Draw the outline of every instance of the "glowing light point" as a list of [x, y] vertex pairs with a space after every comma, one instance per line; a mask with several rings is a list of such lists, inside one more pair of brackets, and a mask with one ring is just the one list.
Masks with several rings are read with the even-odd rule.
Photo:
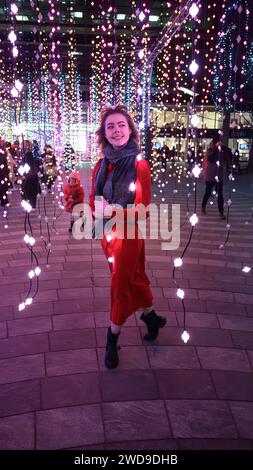
[[197, 3], [193, 3], [189, 10], [189, 12], [193, 19], [194, 18], [197, 16], [197, 15], [199, 11], [199, 7], [195, 4]]
[[109, 242], [112, 240], [112, 236], [110, 235], [109, 234], [106, 238], [108, 243]]
[[242, 270], [243, 272], [248, 273], [251, 271], [251, 267], [247, 266], [245, 266]]
[[38, 267], [37, 266], [34, 270], [34, 271], [37, 277], [41, 272], [41, 269]]
[[15, 80], [15, 86], [18, 91], [21, 91], [23, 87], [23, 85], [19, 80]]
[[199, 67], [195, 60], [193, 60], [190, 65], [189, 68], [189, 69], [193, 76], [194, 75], [195, 75], [198, 70]]
[[11, 93], [12, 97], [17, 98], [18, 96], [18, 91], [14, 86], [11, 90]]
[[18, 49], [15, 45], [12, 50], [12, 54], [15, 59], [18, 55], [19, 54]]
[[113, 257], [109, 257], [108, 260], [109, 263], [113, 263], [114, 259]]
[[26, 306], [24, 302], [18, 305], [20, 306], [18, 307], [19, 311], [20, 311], [24, 310]]
[[139, 16], [139, 20], [142, 22], [145, 18], [145, 14], [142, 12], [140, 12]]
[[30, 297], [31, 298], [27, 298], [25, 302], [26, 305], [31, 305], [33, 301], [34, 300]]
[[138, 154], [136, 158], [138, 160], [136, 161], [141, 161], [142, 159], [142, 155], [140, 154]]
[[138, 53], [138, 57], [141, 59], [143, 59], [144, 55], [144, 50], [140, 50]]
[[192, 170], [192, 174], [197, 178], [198, 178], [202, 170], [201, 169], [198, 165], [195, 165]]
[[144, 122], [142, 121], [140, 121], [139, 125], [139, 129], [143, 130], [145, 126]]
[[187, 331], [184, 331], [181, 336], [181, 338], [185, 344], [186, 343], [189, 341], [190, 337], [190, 336]]
[[18, 8], [16, 4], [11, 4], [11, 10], [12, 14], [16, 15], [18, 12]]
[[196, 214], [194, 214], [189, 218], [191, 219], [189, 219], [192, 226], [195, 226], [198, 222], [198, 218]]
[[192, 114], [191, 120], [191, 124], [193, 127], [197, 127], [199, 125], [200, 121], [200, 119], [198, 115], [194, 114], [193, 116]]
[[177, 291], [177, 295], [181, 300], [185, 298], [184, 297], [185, 294], [183, 290], [179, 288]]
[[176, 258], [174, 261], [174, 267], [178, 267], [182, 266], [183, 262], [182, 258]]
[[131, 182], [129, 186], [129, 190], [133, 192], [134, 190], [135, 192], [136, 186], [134, 182], [133, 182]]
[[13, 30], [9, 33], [8, 38], [13, 45], [17, 39], [17, 37], [14, 31]]
[[28, 275], [31, 280], [35, 275], [35, 272], [32, 270], [30, 271], [29, 271]]

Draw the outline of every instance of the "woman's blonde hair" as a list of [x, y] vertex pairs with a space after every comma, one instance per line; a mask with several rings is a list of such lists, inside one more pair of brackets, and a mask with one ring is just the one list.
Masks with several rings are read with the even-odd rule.
[[98, 145], [103, 149], [108, 145], [108, 141], [105, 136], [105, 122], [108, 116], [118, 113], [122, 114], [125, 117], [132, 132], [130, 138], [134, 140], [138, 145], [139, 141], [139, 137], [138, 132], [135, 125], [132, 117], [128, 110], [127, 106], [123, 104], [117, 104], [114, 106], [106, 106], [102, 108], [99, 116], [100, 122], [99, 128], [97, 129], [96, 133]]

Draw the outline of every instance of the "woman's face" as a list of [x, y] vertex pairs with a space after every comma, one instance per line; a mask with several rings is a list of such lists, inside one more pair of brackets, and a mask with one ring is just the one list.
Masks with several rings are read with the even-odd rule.
[[132, 132], [129, 126], [126, 118], [123, 114], [119, 113], [114, 114], [110, 115], [106, 118], [105, 123], [105, 136], [108, 141], [113, 147], [114, 149], [118, 149], [125, 146], [128, 142]]

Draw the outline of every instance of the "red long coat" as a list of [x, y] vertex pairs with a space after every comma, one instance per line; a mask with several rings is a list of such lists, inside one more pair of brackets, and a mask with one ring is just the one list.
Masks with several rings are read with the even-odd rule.
[[[143, 239], [139, 238], [132, 239], [122, 238], [124, 239], [114, 238], [108, 242], [104, 235], [101, 242], [106, 258], [113, 258], [113, 263], [109, 262], [109, 266], [111, 273], [111, 303], [110, 318], [113, 323], [117, 325], [122, 325], [131, 314], [142, 307], [151, 307], [153, 298], [149, 285], [149, 280], [145, 272], [145, 244]], [[149, 163], [145, 160], [137, 161], [135, 163], [137, 174], [137, 178], [135, 184], [135, 206], [141, 203], [147, 206], [150, 204], [151, 196], [151, 179]], [[102, 160], [99, 160], [93, 171], [92, 180], [92, 189], [90, 197], [90, 206], [93, 212], [95, 210], [94, 199], [94, 187], [95, 177]], [[124, 213], [129, 210], [124, 208]]]
[[74, 206], [80, 203], [84, 202], [84, 192], [83, 188], [80, 184], [79, 182], [74, 185], [67, 184], [64, 189], [65, 209], [67, 212], [72, 213]]

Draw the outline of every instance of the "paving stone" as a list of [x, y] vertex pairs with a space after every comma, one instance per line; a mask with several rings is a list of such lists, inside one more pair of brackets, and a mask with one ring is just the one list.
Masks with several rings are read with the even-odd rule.
[[51, 318], [45, 317], [28, 318], [13, 320], [8, 321], [8, 326], [9, 336], [16, 336], [30, 334], [47, 332], [51, 330], [52, 328]]
[[[128, 347], [126, 346], [122, 346], [119, 351], [120, 369], [149, 369], [149, 364], [147, 355], [145, 349], [141, 346], [132, 346]], [[98, 348], [97, 352], [98, 354], [99, 366], [101, 370], [107, 370], [104, 364], [105, 348]]]
[[103, 401], [113, 402], [117, 401], [134, 400], [140, 400], [157, 399], [159, 398], [158, 391], [154, 376], [152, 372], [148, 370], [134, 370], [126, 371], [118, 370], [116, 374], [114, 370], [110, 371], [102, 372], [100, 376], [101, 386]]
[[246, 314], [246, 310], [243, 304], [235, 304], [222, 302], [208, 301], [207, 302], [207, 312], [211, 313], [222, 314], [228, 314], [233, 315], [231, 314], [238, 315], [244, 315]]
[[52, 351], [56, 351], [74, 349], [79, 349], [83, 348], [96, 347], [96, 342], [95, 333], [94, 329], [78, 329], [74, 330], [55, 331], [49, 333], [50, 349]]
[[2, 385], [0, 387], [0, 416], [5, 416], [19, 414], [27, 412], [35, 411], [40, 409], [40, 385], [38, 380], [34, 381], [28, 381]]
[[6, 338], [7, 334], [7, 326], [6, 322], [0, 322], [0, 338]]
[[73, 278], [61, 279], [59, 282], [61, 289], [72, 288], [86, 287], [90, 287], [92, 286], [92, 282], [91, 278], [85, 277], [86, 278], [82, 277], [83, 278], [77, 278], [71, 279]]
[[41, 353], [49, 350], [48, 337], [49, 336], [45, 333], [40, 334], [20, 336], [9, 338], [4, 339], [0, 341], [0, 358], [4, 358], [11, 357], [27, 355], [32, 354]]
[[33, 450], [35, 437], [34, 432], [34, 418], [32, 413], [17, 416], [13, 416], [5, 417], [0, 419], [0, 433], [1, 437], [0, 442], [0, 449], [5, 450]]
[[[60, 289], [58, 289], [58, 295], [60, 300], [65, 300], [80, 298], [92, 298], [93, 296], [93, 292], [91, 288], [85, 288], [80, 287], [80, 288]], [[52, 299], [55, 300], [57, 299]]]
[[251, 445], [249, 440], [227, 439], [204, 439], [199, 438], [199, 439], [178, 439], [179, 450], [193, 450], [197, 451], [204, 450], [202, 451], [209, 450], [233, 450], [231, 451], [240, 450], [251, 450]]
[[200, 365], [195, 349], [191, 346], [163, 346], [155, 345], [146, 347], [150, 362], [152, 368], [157, 369], [199, 369]]
[[159, 388], [160, 398], [165, 399], [216, 399], [216, 394], [209, 373], [205, 371], [201, 370], [159, 370], [155, 372]]
[[12, 383], [25, 380], [34, 379], [41, 377], [45, 375], [44, 363], [44, 359], [42, 354], [38, 354], [36, 355], [31, 355], [13, 358], [5, 359], [0, 359], [0, 368], [1, 372], [0, 377], [0, 384]]
[[222, 370], [245, 371], [251, 371], [251, 369], [248, 358], [245, 352], [246, 351], [242, 351], [230, 348], [198, 347], [197, 351], [201, 364], [204, 369]]
[[211, 373], [214, 385], [217, 392], [218, 398], [226, 400], [246, 400], [251, 401], [253, 396], [253, 374], [248, 372], [221, 371], [212, 371]]
[[97, 372], [90, 372], [83, 374], [67, 375], [56, 377], [46, 377], [41, 380], [41, 391], [42, 409], [54, 408], [100, 402], [100, 387]]
[[173, 450], [178, 449], [178, 445], [175, 439], [160, 439], [156, 440], [138, 440], [127, 442], [114, 442], [105, 444], [104, 449], [107, 450], [139, 450], [139, 451], [152, 449], [154, 451], [162, 450], [160, 451], [169, 450]]
[[[217, 317], [215, 314], [211, 314], [195, 312], [187, 312], [187, 325], [193, 327], [217, 328], [219, 327], [219, 325]], [[183, 324], [183, 313], [179, 312], [177, 312], [176, 316], [177, 316], [178, 323], [182, 328]]]
[[229, 329], [241, 331], [253, 331], [253, 318], [249, 318], [232, 315], [227, 316], [225, 315], [218, 315], [218, 317], [221, 327], [225, 329]]
[[57, 449], [70, 448], [76, 446], [83, 446], [104, 442], [104, 435], [100, 407], [99, 405], [89, 405], [87, 406], [79, 406], [67, 407], [37, 412], [36, 427], [37, 444], [36, 449]]
[[15, 318], [18, 319], [18, 318], [23, 319], [28, 317], [43, 316], [51, 316], [53, 313], [53, 303], [51, 302], [45, 302], [41, 303], [33, 303], [32, 307], [26, 308], [25, 313], [24, 315], [24, 311], [19, 311], [18, 309], [18, 305], [14, 305]]
[[253, 336], [251, 331], [232, 331], [230, 332], [232, 339], [233, 343], [236, 348], [248, 349], [252, 349], [253, 351]]
[[54, 303], [54, 313], [57, 314], [61, 314], [80, 313], [89, 312], [92, 310], [93, 300], [90, 298], [84, 300], [77, 298], [78, 299], [60, 301], [60, 300]]
[[74, 314], [62, 315], [58, 315], [53, 317], [53, 328], [55, 331], [60, 330], [69, 330], [78, 329], [89, 328], [94, 327], [94, 318], [92, 314], [93, 313], [72, 313]]
[[163, 401], [155, 400], [145, 401], [133, 401], [123, 402], [105, 403], [102, 405], [105, 430], [106, 441], [113, 441], [117, 442], [126, 440], [129, 441], [133, 441], [142, 438], [142, 440], [151, 439], [165, 439], [171, 437], [169, 426]]
[[214, 438], [218, 439], [229, 438], [237, 438], [238, 436], [230, 411], [226, 403], [210, 400], [167, 400], [166, 404], [172, 429], [173, 436], [176, 438]]
[[236, 293], [234, 294], [236, 302], [244, 304], [253, 304], [253, 295], [249, 295], [240, 293]]
[[245, 402], [230, 402], [230, 405], [233, 416], [236, 423], [237, 429], [238, 429], [240, 438], [246, 438], [253, 439], [253, 423], [252, 419], [253, 411], [253, 403]]
[[47, 375], [50, 376], [57, 376], [62, 375], [79, 373], [97, 370], [97, 360], [96, 353], [94, 349], [77, 349], [79, 350], [74, 350], [55, 352], [50, 352], [45, 354]]
[[1, 321], [13, 319], [14, 315], [13, 311], [13, 307], [11, 306], [7, 306], [5, 307], [0, 307], [0, 315]]
[[230, 292], [226, 292], [222, 291], [223, 292], [216, 290], [217, 291], [211, 290], [199, 290], [199, 298], [206, 301], [216, 299], [214, 300], [219, 301], [229, 303], [234, 301], [233, 296], [234, 295]]
[[253, 368], [253, 351], [248, 351], [248, 355], [252, 366]]

